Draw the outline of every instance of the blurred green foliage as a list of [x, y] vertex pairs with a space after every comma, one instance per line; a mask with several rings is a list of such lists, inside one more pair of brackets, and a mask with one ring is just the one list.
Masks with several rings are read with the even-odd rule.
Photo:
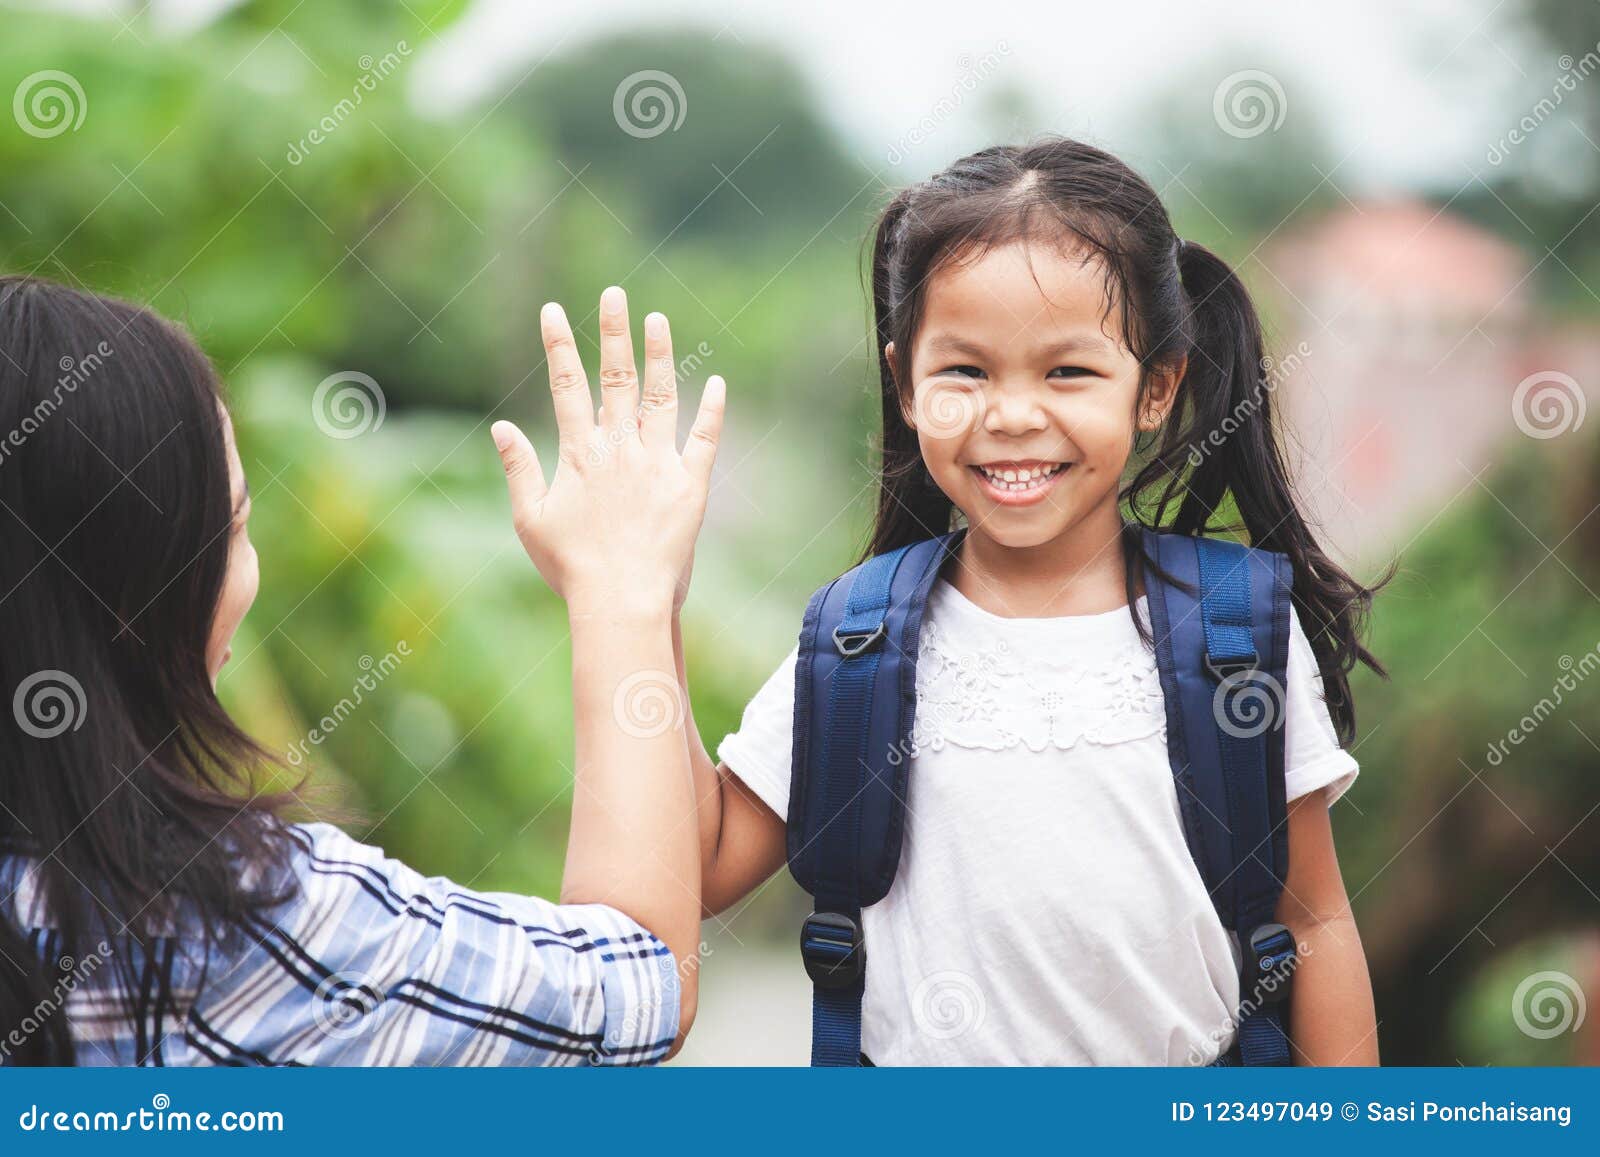
[[[630, 291], [636, 323], [652, 307], [668, 312], [689, 397], [712, 371], [729, 379], [735, 404], [711, 518], [728, 531], [703, 549], [685, 621], [699, 671], [695, 708], [710, 741], [735, 725], [744, 698], [790, 645], [802, 596], [848, 555], [862, 529], [852, 498], [865, 480], [860, 427], [870, 411], [855, 262], [876, 194], [812, 110], [792, 71], [773, 58], [707, 48], [700, 36], [593, 47], [535, 69], [518, 88], [446, 117], [413, 108], [408, 70], [465, 5], [245, 3], [188, 36], [35, 13], [8, 13], [0, 70], [9, 92], [45, 68], [80, 77], [82, 124], [52, 135], [0, 132], [0, 259], [8, 270], [30, 270], [144, 302], [189, 326], [226, 377], [255, 501], [252, 532], [262, 556], [263, 588], [220, 687], [227, 701], [278, 750], [304, 752], [314, 785], [339, 784], [372, 839], [434, 871], [482, 886], [553, 892], [559, 879], [570, 781], [571, 724], [565, 616], [516, 545], [487, 428], [491, 415], [520, 419], [554, 461], [537, 312], [544, 300], [562, 300], [592, 352], [597, 293], [614, 280]], [[695, 115], [665, 140], [628, 135], [612, 112], [618, 80], [667, 55], [687, 81]], [[384, 403], [360, 437], [328, 437], [312, 399], [323, 378], [353, 370], [377, 381]], [[375, 691], [359, 692], [358, 682], [403, 640], [411, 652]], [[317, 721], [360, 696], [359, 707], [330, 731]]]

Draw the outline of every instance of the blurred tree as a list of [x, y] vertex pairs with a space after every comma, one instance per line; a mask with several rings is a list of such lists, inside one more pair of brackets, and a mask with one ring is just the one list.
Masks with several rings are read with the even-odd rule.
[[1600, 188], [1600, 38], [1600, 7], [1557, 0], [1525, 0], [1510, 13], [1510, 24], [1533, 35], [1496, 39], [1501, 52], [1515, 54], [1519, 78], [1517, 99], [1504, 110], [1499, 139], [1486, 142], [1482, 160], [1473, 157], [1470, 167], [1479, 180], [1467, 182], [1453, 199], [1453, 207], [1527, 249], [1538, 264], [1533, 276], [1546, 304], [1584, 318], [1592, 317], [1600, 292], [1600, 219], [1593, 211]]
[[[1515, 1032], [1509, 1001], [1494, 1010], [1498, 1020], [1467, 1035], [1455, 1030], [1481, 976], [1520, 949], [1594, 929], [1600, 914], [1593, 882], [1600, 877], [1600, 604], [1590, 586], [1600, 567], [1600, 522], [1593, 518], [1600, 481], [1600, 444], [1572, 433], [1557, 441], [1529, 442], [1485, 483], [1486, 491], [1445, 517], [1406, 552], [1401, 577], [1379, 598], [1373, 650], [1391, 668], [1390, 688], [1364, 673], [1355, 686], [1363, 737], [1354, 748], [1365, 769], [1337, 821], [1341, 857], [1373, 973], [1384, 1062], [1406, 1064], [1483, 1063], [1536, 1056], [1541, 1063], [1564, 1063], [1575, 1043], [1570, 1033], [1538, 1041]], [[1485, 1053], [1484, 1040], [1516, 1041], [1505, 1053]]]
[[837, 221], [840, 213], [870, 191], [867, 173], [847, 156], [792, 63], [771, 49], [736, 40], [733, 33], [709, 39], [699, 31], [666, 31], [606, 37], [544, 64], [529, 77], [509, 104], [538, 137], [549, 139], [560, 162], [654, 244], [676, 236], [714, 236], [727, 245], [769, 244], [835, 228], [847, 241], [860, 239], [856, 220]]
[[[505, 393], [495, 354], [514, 351], [536, 304], [508, 299], [494, 268], [518, 263], [504, 235], [538, 194], [528, 147], [518, 133], [422, 122], [408, 109], [405, 94], [408, 64], [459, 4], [370, 5], [370, 21], [347, 6], [244, 3], [189, 38], [148, 37], [133, 54], [114, 25], [33, 14], [7, 15], [9, 35], [0, 42], [0, 74], [32, 97], [52, 85], [45, 71], [65, 72], [82, 95], [57, 85], [83, 112], [80, 127], [46, 136], [25, 131], [0, 134], [0, 163], [9, 172], [0, 223], [0, 259], [7, 267], [50, 273], [143, 300], [186, 321], [227, 370], [261, 349], [293, 348], [377, 378], [390, 402], [493, 402]], [[462, 350], [490, 359], [486, 365], [463, 367]]]
[[[1142, 146], [1126, 154], [1159, 191], [1182, 234], [1203, 237], [1222, 253], [1240, 259], [1294, 215], [1311, 214], [1339, 200], [1335, 164], [1308, 89], [1296, 83], [1296, 73], [1286, 68], [1237, 69], [1237, 54], [1186, 72], [1182, 78], [1165, 80], [1143, 115], [1137, 137]], [[1195, 100], [1195, 93], [1211, 94], [1212, 100]]]

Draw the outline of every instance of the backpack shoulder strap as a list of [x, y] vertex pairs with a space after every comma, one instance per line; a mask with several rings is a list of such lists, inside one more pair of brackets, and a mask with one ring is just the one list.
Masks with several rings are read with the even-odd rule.
[[901, 853], [921, 624], [929, 592], [958, 535], [930, 539], [868, 560], [818, 591], [809, 604], [800, 635], [796, 673], [793, 760], [787, 832], [788, 864], [797, 881], [815, 900], [815, 910], [802, 926], [800, 950], [814, 986], [813, 1065], [857, 1065], [860, 1057], [860, 1026], [866, 955], [860, 927], [861, 909], [883, 899], [893, 882]]
[[1241, 957], [1241, 1005], [1237, 1016], [1240, 1056], [1246, 1065], [1289, 1064], [1290, 1056], [1282, 1015], [1296, 961], [1293, 936], [1274, 919], [1288, 864], [1284, 754], [1285, 675], [1290, 625], [1292, 569], [1285, 556], [1222, 540], [1145, 531], [1145, 553], [1167, 577], [1146, 570], [1146, 589], [1167, 716], [1169, 753], [1189, 848], [1224, 926], [1238, 937]]

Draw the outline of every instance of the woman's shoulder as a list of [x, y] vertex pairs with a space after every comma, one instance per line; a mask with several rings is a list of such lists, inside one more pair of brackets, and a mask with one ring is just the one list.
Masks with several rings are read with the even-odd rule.
[[299, 889], [299, 901], [306, 903], [326, 902], [349, 893], [360, 893], [388, 909], [435, 885], [447, 885], [448, 881], [430, 880], [401, 861], [389, 856], [381, 846], [358, 839], [333, 823], [322, 821], [283, 824], [283, 832], [288, 845], [287, 865]]

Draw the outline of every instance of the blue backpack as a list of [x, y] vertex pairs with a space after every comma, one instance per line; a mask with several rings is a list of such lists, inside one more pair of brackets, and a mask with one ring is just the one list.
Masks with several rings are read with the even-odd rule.
[[[1294, 937], [1274, 916], [1288, 862], [1282, 705], [1290, 622], [1291, 567], [1285, 556], [1221, 540], [1145, 531], [1146, 591], [1166, 712], [1169, 755], [1189, 849], [1225, 928], [1237, 935], [1243, 959], [1236, 1045], [1217, 1064], [1282, 1065], [1290, 1063], [1283, 1004], [1296, 963]], [[814, 987], [812, 1065], [853, 1066], [863, 1063], [860, 1041], [867, 954], [861, 927], [862, 909], [885, 898], [895, 878], [904, 832], [921, 624], [931, 586], [960, 540], [960, 531], [871, 558], [817, 591], [808, 605], [799, 640], [787, 855], [791, 872], [816, 903], [801, 929], [801, 955]]]

